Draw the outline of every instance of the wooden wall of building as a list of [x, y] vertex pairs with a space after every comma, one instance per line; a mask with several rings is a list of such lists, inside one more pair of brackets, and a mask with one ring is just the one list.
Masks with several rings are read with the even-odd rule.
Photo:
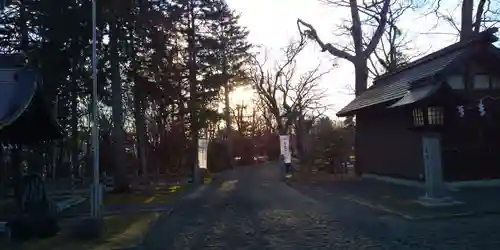
[[421, 139], [419, 133], [415, 132], [410, 129], [412, 125], [412, 111], [405, 108], [396, 108], [394, 109], [386, 109], [378, 111], [373, 109], [359, 113], [356, 117], [356, 141], [356, 160], [364, 173], [368, 173], [414, 180], [423, 180], [424, 176], [424, 171], [422, 158]]

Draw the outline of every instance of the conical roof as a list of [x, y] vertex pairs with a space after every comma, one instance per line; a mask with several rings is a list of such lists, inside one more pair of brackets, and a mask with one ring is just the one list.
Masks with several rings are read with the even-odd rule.
[[31, 69], [17, 68], [0, 68], [0, 141], [9, 143], [26, 144], [63, 138], [63, 130], [53, 114], [48, 102], [44, 101], [44, 96], [40, 87], [41, 82], [38, 78], [38, 74]]

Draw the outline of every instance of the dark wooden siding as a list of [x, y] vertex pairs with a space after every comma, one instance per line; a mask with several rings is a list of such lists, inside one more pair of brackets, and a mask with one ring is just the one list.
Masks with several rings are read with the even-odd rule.
[[397, 109], [371, 110], [367, 112], [360, 112], [356, 117], [356, 158], [357, 162], [364, 173], [369, 173], [415, 180], [422, 180], [424, 173], [422, 160], [421, 139], [419, 134], [411, 130], [412, 120], [411, 111], [404, 108]]
[[[454, 106], [447, 115], [447, 128], [444, 132], [442, 137], [443, 153], [443, 176], [446, 181], [459, 181], [485, 179], [500, 178], [500, 98], [500, 89], [494, 87], [490, 81], [490, 90], [482, 90], [474, 89], [472, 82], [469, 82], [469, 89], [464, 91], [456, 90], [455, 93], [464, 96], [465, 116], [460, 118]], [[469, 69], [472, 76], [476, 73], [500, 76], [500, 74], [497, 69], [499, 63], [498, 58], [488, 55], [484, 56], [478, 55], [471, 63]], [[479, 102], [483, 97], [486, 113], [484, 117], [479, 115], [478, 106]]]
[[470, 91], [466, 96], [468, 101], [466, 102], [465, 116], [461, 118], [454, 113], [449, 113], [448, 126], [442, 137], [444, 170], [444, 179], [447, 181], [455, 181], [500, 178], [500, 110], [499, 101], [487, 99], [484, 102], [486, 112], [486, 116], [480, 116], [477, 108], [478, 100], [485, 96], [492, 96], [496, 97], [500, 96], [496, 91], [482, 92], [484, 91]]

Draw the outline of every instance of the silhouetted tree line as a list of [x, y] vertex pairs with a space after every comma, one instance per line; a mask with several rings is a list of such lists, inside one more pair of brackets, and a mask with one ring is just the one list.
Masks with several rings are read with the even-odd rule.
[[[241, 69], [245, 63], [251, 46], [246, 39], [248, 33], [245, 28], [238, 24], [238, 16], [228, 6], [224, 0], [173, 0], [157, 1], [135, 0], [97, 0], [97, 38], [100, 148], [102, 169], [112, 173], [115, 178], [115, 188], [120, 192], [129, 188], [129, 175], [152, 173], [189, 174], [196, 158], [197, 137], [209, 135], [211, 130], [218, 130], [218, 123], [223, 117], [218, 110], [218, 105], [221, 101], [221, 90], [231, 82], [243, 78]], [[29, 168], [38, 164], [29, 164], [42, 160], [46, 163], [39, 168], [29, 170], [51, 176], [90, 175], [92, 170], [90, 147], [90, 132], [89, 115], [91, 111], [92, 74], [90, 57], [92, 32], [91, 12], [91, 0], [23, 0], [10, 2], [0, 15], [0, 53], [5, 54], [23, 53], [27, 59], [26, 66], [38, 69], [43, 81], [43, 92], [52, 103], [60, 123], [65, 128], [68, 137], [61, 141], [30, 146], [2, 145], [2, 152], [5, 157], [0, 172], [4, 185], [10, 176], [19, 177], [22, 170], [20, 166], [22, 160], [27, 159]], [[210, 146], [216, 148], [221, 145]]]

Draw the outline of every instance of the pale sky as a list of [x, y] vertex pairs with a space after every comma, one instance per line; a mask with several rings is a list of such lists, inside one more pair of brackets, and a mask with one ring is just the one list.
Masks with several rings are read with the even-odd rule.
[[[334, 28], [347, 17], [348, 9], [342, 8], [335, 9], [325, 5], [317, 0], [226, 0], [231, 8], [241, 15], [240, 23], [250, 30], [249, 38], [252, 43], [263, 45], [274, 52], [278, 53], [280, 48], [286, 45], [290, 38], [297, 38], [299, 35], [295, 21], [299, 18], [314, 25], [324, 42], [341, 42], [342, 38], [333, 36]], [[455, 37], [447, 35], [432, 35], [426, 34], [431, 28], [436, 26], [436, 18], [432, 15], [422, 16], [423, 11], [415, 12], [408, 11], [398, 26], [403, 30], [407, 32], [414, 48], [419, 51], [435, 51], [454, 42]], [[353, 84], [354, 80], [353, 66], [348, 62], [341, 59], [337, 59], [339, 66], [322, 79], [321, 85], [328, 92], [328, 99], [324, 101], [334, 107], [327, 114], [333, 118], [336, 112], [353, 99], [352, 95], [347, 94], [348, 90], [345, 86]], [[305, 70], [316, 65], [321, 61], [328, 67], [335, 58], [327, 53], [321, 53], [317, 45], [311, 42], [306, 49], [300, 56], [300, 67]], [[454, 32], [446, 25], [439, 25], [431, 31], [435, 32]], [[241, 93], [233, 95], [232, 103], [240, 103], [247, 95]], [[456, 0], [450, 0], [445, 3], [456, 4]], [[455, 7], [450, 7], [452, 11]]]

